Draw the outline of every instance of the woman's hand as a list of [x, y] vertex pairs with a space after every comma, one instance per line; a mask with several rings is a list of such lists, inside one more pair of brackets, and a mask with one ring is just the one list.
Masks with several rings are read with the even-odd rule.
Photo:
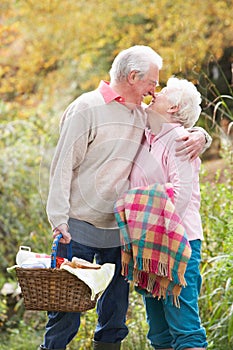
[[180, 143], [176, 149], [176, 155], [179, 156], [183, 157], [184, 159], [188, 157], [191, 161], [197, 158], [202, 152], [205, 146], [206, 141], [205, 136], [203, 132], [198, 130], [194, 130], [196, 131], [190, 132], [186, 135], [188, 136], [184, 136], [175, 140], [179, 143]]
[[60, 225], [53, 230], [53, 238], [54, 238], [61, 233], [63, 237], [60, 239], [60, 243], [67, 244], [69, 244], [71, 240], [71, 236], [69, 232], [68, 231], [68, 225], [66, 224], [62, 224]]

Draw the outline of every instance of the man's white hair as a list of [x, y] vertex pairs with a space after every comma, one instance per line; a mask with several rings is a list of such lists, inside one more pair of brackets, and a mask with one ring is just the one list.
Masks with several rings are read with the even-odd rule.
[[158, 67], [159, 71], [162, 67], [162, 60], [161, 56], [156, 53], [151, 47], [147, 46], [140, 45], [136, 45], [120, 52], [113, 61], [112, 66], [109, 73], [111, 78], [111, 82], [119, 82], [127, 79], [128, 74], [133, 71], [137, 71], [140, 75], [140, 79], [148, 72], [151, 64], [153, 64]]
[[173, 104], [173, 106], [179, 106], [180, 108], [178, 112], [172, 114], [172, 118], [174, 122], [178, 122], [182, 124], [185, 128], [191, 127], [195, 124], [199, 117], [201, 112], [201, 106], [200, 108], [201, 100], [201, 95], [198, 91], [194, 84], [185, 79], [179, 79], [175, 77], [170, 77], [167, 82], [167, 88], [173, 90], [169, 94], [168, 98], [169, 102]]

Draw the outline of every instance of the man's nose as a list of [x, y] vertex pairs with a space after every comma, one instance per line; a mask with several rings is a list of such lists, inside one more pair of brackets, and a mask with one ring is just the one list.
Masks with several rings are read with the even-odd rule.
[[155, 94], [155, 88], [153, 87], [149, 90], [149, 94], [154, 98]]

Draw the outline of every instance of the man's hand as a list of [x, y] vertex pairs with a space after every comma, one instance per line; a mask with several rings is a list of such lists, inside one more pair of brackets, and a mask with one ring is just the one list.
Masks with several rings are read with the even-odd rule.
[[191, 161], [197, 158], [202, 152], [206, 143], [205, 136], [202, 131], [196, 130], [193, 132], [189, 132], [187, 136], [184, 136], [180, 138], [176, 139], [176, 141], [180, 143], [176, 149], [176, 154], [177, 156], [181, 156], [184, 158], [188, 157]]
[[69, 232], [68, 233], [68, 228], [67, 224], [62, 224], [60, 225], [53, 230], [53, 238], [54, 238], [61, 233], [63, 237], [60, 240], [61, 243], [65, 244], [69, 244], [71, 240], [71, 236]]

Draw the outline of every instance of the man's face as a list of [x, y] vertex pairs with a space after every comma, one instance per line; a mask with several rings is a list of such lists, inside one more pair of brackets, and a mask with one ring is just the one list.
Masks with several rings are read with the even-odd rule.
[[141, 101], [142, 103], [144, 97], [148, 95], [154, 96], [156, 86], [158, 85], [159, 75], [159, 70], [155, 65], [151, 65], [149, 70], [141, 79], [140, 77], [140, 73], [135, 73], [135, 82], [133, 86], [132, 85], [134, 96], [135, 96], [135, 100], [137, 104], [141, 104]]

